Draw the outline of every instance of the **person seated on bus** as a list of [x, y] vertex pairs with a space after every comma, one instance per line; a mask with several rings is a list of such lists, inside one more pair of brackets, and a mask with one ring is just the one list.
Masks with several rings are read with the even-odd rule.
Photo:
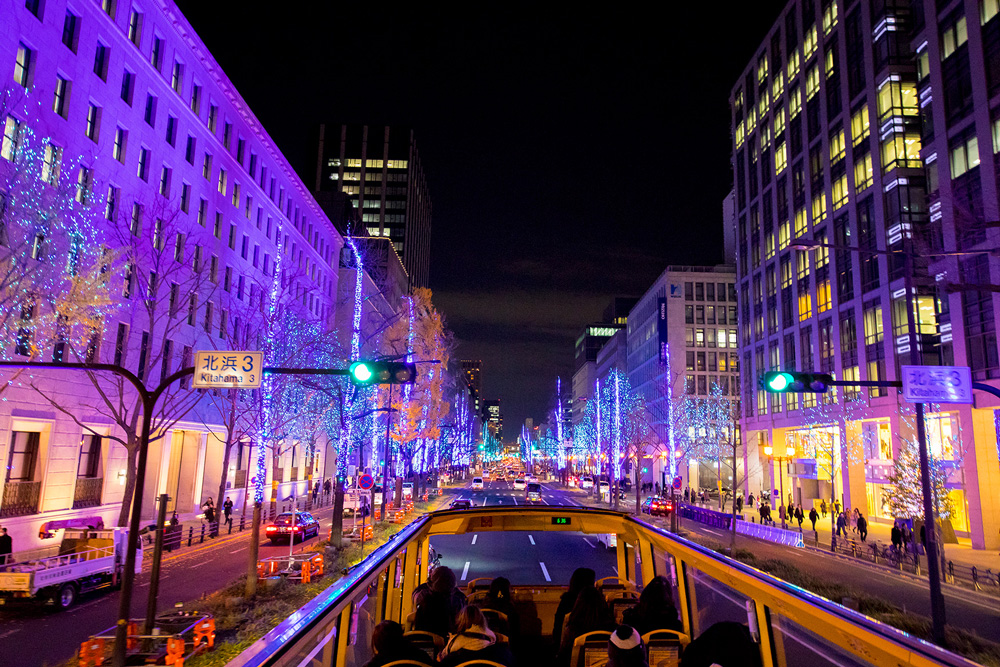
[[762, 663], [759, 648], [746, 625], [727, 621], [714, 623], [686, 647], [681, 658], [681, 667], [710, 667], [715, 664], [721, 667], [761, 667]]
[[413, 660], [431, 666], [437, 663], [425, 652], [411, 643], [404, 635], [404, 629], [398, 622], [387, 620], [376, 625], [373, 631], [371, 643], [374, 656], [364, 667], [381, 667], [392, 662], [400, 660]]
[[594, 588], [596, 581], [596, 572], [590, 568], [581, 567], [576, 569], [571, 576], [568, 589], [560, 598], [554, 618], [552, 638], [558, 648], [560, 642], [565, 618], [571, 611], [581, 591], [586, 588]]
[[443, 566], [436, 568], [431, 574], [426, 589], [415, 591], [413, 598], [416, 609], [414, 617], [413, 629], [435, 633], [443, 637], [454, 631], [457, 613], [466, 605], [466, 597], [457, 587], [457, 577], [450, 568]]
[[660, 575], [653, 578], [644, 588], [641, 594], [637, 605], [625, 610], [622, 616], [622, 622], [635, 628], [642, 635], [654, 630], [665, 629], [680, 631], [683, 629], [678, 617], [678, 612], [673, 602], [671, 584], [664, 576]]
[[499, 632], [508, 636], [517, 635], [520, 627], [518, 613], [513, 604], [509, 580], [504, 577], [499, 577], [492, 580], [488, 596], [479, 604], [483, 610], [493, 610], [504, 614], [507, 618], [506, 627], [490, 627], [495, 632]]
[[613, 631], [616, 627], [614, 616], [602, 593], [592, 586], [580, 591], [572, 610], [567, 617], [560, 641], [559, 656], [560, 664], [565, 665], [570, 663], [574, 642], [578, 637], [592, 631]]
[[608, 660], [607, 667], [648, 667], [645, 647], [638, 631], [629, 625], [624, 624], [619, 626], [612, 634], [608, 643]]
[[498, 641], [495, 633], [487, 627], [486, 619], [479, 608], [475, 604], [466, 606], [459, 612], [456, 622], [456, 632], [452, 634], [447, 643], [437, 656], [441, 667], [451, 667], [471, 660], [487, 660], [510, 666], [513, 662], [513, 656], [508, 645]]

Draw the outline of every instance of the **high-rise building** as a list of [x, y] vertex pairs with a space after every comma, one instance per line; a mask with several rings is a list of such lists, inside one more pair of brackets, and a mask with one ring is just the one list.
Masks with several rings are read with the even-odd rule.
[[346, 194], [360, 215], [361, 230], [351, 229], [354, 234], [389, 238], [408, 273], [411, 286], [426, 287], [429, 280], [430, 246], [432, 206], [428, 187], [412, 129], [404, 126], [320, 125], [315, 188], [320, 202], [327, 202], [326, 192], [340, 192]]
[[476, 412], [481, 411], [482, 391], [482, 360], [462, 360], [461, 365], [462, 371], [466, 382], [474, 399]]
[[[598, 356], [605, 343], [619, 331], [625, 328], [629, 311], [636, 304], [636, 299], [631, 297], [614, 297], [605, 310], [602, 321], [586, 326], [576, 340], [574, 374], [572, 380], [572, 401], [576, 409], [571, 412], [574, 425], [578, 424], [584, 413], [582, 401], [590, 398], [593, 394], [595, 383], [598, 377]], [[608, 367], [611, 362], [606, 357], [604, 366]]]
[[[844, 0], [795, 0], [786, 5], [732, 89], [732, 152], [736, 201], [743, 433], [748, 443], [796, 449], [788, 467], [764, 458], [763, 490], [781, 488], [807, 508], [817, 498], [841, 500], [845, 506], [861, 508], [873, 521], [890, 521], [891, 476], [903, 450], [916, 440], [913, 409], [894, 388], [848, 389], [829, 395], [766, 394], [756, 386], [762, 372], [778, 369], [818, 370], [845, 380], [900, 380], [900, 366], [913, 363], [969, 366], [974, 379], [996, 385], [1000, 376], [996, 322], [1000, 260], [989, 250], [1000, 245], [998, 183], [1000, 117], [995, 97], [1000, 89], [1000, 19], [997, 2], [930, 1], [868, 3]], [[1000, 472], [996, 464], [996, 398], [978, 393], [973, 405], [929, 405], [926, 426], [929, 453], [948, 471], [949, 522], [977, 548], [1000, 548]]]
[[[33, 230], [34, 218], [25, 215], [25, 186], [6, 177], [23, 169], [24, 179], [40, 175], [53, 198], [71, 186], [75, 220], [88, 220], [96, 245], [130, 250], [124, 272], [106, 266], [109, 305], [91, 331], [85, 348], [72, 348], [60, 334], [50, 339], [33, 336], [30, 328], [3, 342], [6, 359], [45, 361], [86, 359], [126, 367], [151, 387], [192, 361], [194, 350], [228, 349], [241, 339], [252, 345], [263, 342], [253, 326], [271, 295], [278, 295], [286, 314], [325, 331], [333, 324], [342, 238], [172, 0], [141, 3], [50, 1], [6, 4], [0, 39], [2, 110], [0, 224], [6, 252], [19, 252], [25, 238], [38, 239], [35, 251], [46, 254], [68, 283], [80, 254], [59, 252], [57, 226]], [[37, 547], [39, 522], [97, 516], [115, 526], [126, 486], [127, 454], [120, 441], [127, 438], [86, 374], [69, 370], [32, 372], [45, 398], [25, 383], [6, 386], [0, 406], [0, 455], [6, 475], [0, 488], [0, 513], [19, 550]], [[221, 506], [220, 485], [239, 508], [253, 476], [279, 483], [281, 497], [306, 492], [312, 474], [321, 474], [326, 446], [293, 445], [259, 471], [249, 443], [238, 443], [224, 460], [225, 427], [210, 392], [196, 395], [185, 385], [168, 402], [197, 403], [168, 424], [150, 445], [143, 515], [152, 516], [155, 494], [165, 493], [182, 519], [194, 516], [207, 496]], [[111, 383], [102, 386], [111, 404], [130, 411], [135, 398], [117, 403]], [[45, 304], [22, 304], [18, 312], [30, 314]]]
[[499, 399], [483, 400], [483, 419], [491, 435], [498, 440], [502, 441], [503, 437], [502, 413]]

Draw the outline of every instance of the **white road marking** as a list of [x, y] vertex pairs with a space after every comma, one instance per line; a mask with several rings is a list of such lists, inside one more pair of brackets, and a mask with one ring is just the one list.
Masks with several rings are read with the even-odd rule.
[[469, 570], [470, 565], [470, 561], [466, 561], [462, 574], [461, 579], [463, 581], [465, 581]]
[[532, 535], [530, 534], [529, 533], [528, 538], [529, 540], [532, 545], [535, 545], [535, 542]]
[[546, 581], [551, 583], [551, 579], [547, 569], [545, 563], [540, 561], [539, 563]]
[[238, 549], [229, 552], [232, 554], [237, 553], [247, 548], [247, 546], [245, 546]]
[[488, 499], [488, 495], [483, 501], [482, 506], [486, 506], [487, 501]]
[[209, 563], [210, 561], [204, 561], [203, 562], [193, 565], [189, 565], [187, 569], [191, 569], [196, 568]]
[[512, 493], [512, 500], [516, 506], [518, 504], [515, 497], [514, 498]]
[[9, 631], [2, 634], [0, 634], [0, 638], [4, 638], [21, 631], [21, 628], [17, 628]]
[[612, 568], [616, 576], [618, 575], [618, 570], [616, 566], [613, 566]]
[[592, 543], [589, 539], [585, 538], [583, 538], [586, 543], [592, 548], [595, 548], [596, 550], [596, 545]]
[[473, 538], [472, 539], [471, 544], [474, 545], [476, 544], [478, 538], [478, 534], [474, 534]]

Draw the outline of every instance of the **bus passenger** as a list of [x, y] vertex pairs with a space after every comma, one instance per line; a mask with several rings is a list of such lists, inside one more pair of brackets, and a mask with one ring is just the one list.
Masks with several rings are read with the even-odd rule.
[[387, 620], [375, 626], [372, 636], [372, 649], [375, 655], [364, 667], [379, 667], [400, 660], [412, 660], [428, 665], [436, 664], [428, 654], [412, 644], [404, 635], [403, 627], [395, 621]]
[[565, 627], [562, 632], [559, 655], [561, 666], [570, 663], [574, 642], [578, 637], [592, 631], [613, 631], [616, 627], [613, 615], [602, 593], [592, 586], [582, 590], [579, 594], [572, 610], [566, 620]]
[[654, 630], [663, 629], [682, 631], [682, 626], [678, 617], [678, 612], [673, 601], [671, 584], [664, 576], [660, 575], [653, 578], [644, 588], [640, 595], [638, 604], [626, 610], [622, 616], [622, 622], [634, 628], [642, 635]]
[[444, 667], [448, 667], [475, 660], [493, 661], [508, 666], [513, 664], [513, 657], [507, 644], [498, 642], [495, 634], [487, 626], [486, 620], [481, 611], [476, 605], [467, 605], [458, 615], [456, 626], [456, 633], [452, 635], [438, 656], [439, 663]]
[[724, 667], [761, 667], [760, 650], [746, 625], [733, 622], [718, 622], [709, 627], [686, 647], [681, 658], [681, 667], [710, 667], [715, 664]]
[[646, 650], [639, 633], [636, 629], [628, 625], [620, 625], [610, 637], [608, 645], [608, 658], [607, 667], [648, 667], [646, 656]]
[[580, 592], [586, 588], [594, 588], [596, 580], [596, 572], [590, 568], [577, 568], [571, 576], [568, 591], [561, 596], [554, 618], [552, 638], [557, 647], [560, 643], [565, 617], [570, 613]]
[[492, 631], [505, 634], [509, 637], [518, 634], [520, 626], [518, 613], [513, 604], [509, 580], [503, 577], [498, 577], [491, 582], [490, 590], [486, 598], [482, 601], [481, 606], [483, 610], [492, 610], [502, 613], [507, 616], [507, 623], [506, 627], [495, 628], [491, 626]]
[[416, 608], [413, 629], [431, 632], [445, 637], [455, 629], [455, 620], [458, 613], [466, 604], [466, 597], [457, 587], [457, 578], [454, 571], [444, 565], [435, 569], [431, 575], [427, 587], [414, 592], [414, 601]]

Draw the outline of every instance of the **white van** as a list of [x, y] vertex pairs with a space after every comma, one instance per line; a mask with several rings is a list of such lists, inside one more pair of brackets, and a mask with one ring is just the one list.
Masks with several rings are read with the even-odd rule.
[[483, 490], [484, 486], [482, 477], [474, 477], [472, 481], [472, 485], [471, 486], [472, 490]]

